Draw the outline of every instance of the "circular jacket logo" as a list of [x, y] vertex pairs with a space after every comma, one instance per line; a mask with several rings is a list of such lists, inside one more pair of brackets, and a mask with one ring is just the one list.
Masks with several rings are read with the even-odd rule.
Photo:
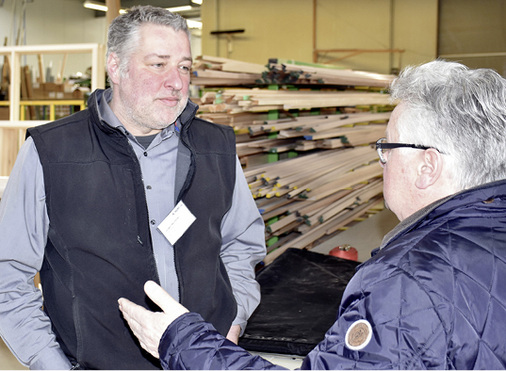
[[372, 337], [372, 327], [370, 323], [366, 320], [359, 320], [354, 322], [346, 332], [345, 341], [346, 346], [351, 350], [360, 350], [367, 346], [370, 341]]

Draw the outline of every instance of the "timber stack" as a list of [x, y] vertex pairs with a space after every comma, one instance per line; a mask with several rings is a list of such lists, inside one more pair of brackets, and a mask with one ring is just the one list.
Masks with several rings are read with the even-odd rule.
[[265, 66], [221, 58], [202, 56], [194, 64], [192, 84], [200, 87], [200, 97], [192, 99], [199, 104], [199, 116], [213, 122], [233, 127], [237, 137], [237, 152], [252, 193], [266, 225], [266, 242], [269, 253], [264, 261], [267, 265], [288, 248], [309, 249], [383, 207], [382, 188], [382, 173], [373, 144], [384, 132], [393, 107], [386, 89], [395, 76], [302, 64], [291, 61], [272, 59]]

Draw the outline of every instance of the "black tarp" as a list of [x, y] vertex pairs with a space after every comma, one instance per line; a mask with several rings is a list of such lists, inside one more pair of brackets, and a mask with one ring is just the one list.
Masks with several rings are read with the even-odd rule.
[[257, 273], [257, 279], [261, 287], [261, 303], [251, 317], [245, 332], [238, 344], [247, 350], [305, 356], [323, 339], [326, 332], [335, 321], [342, 295], [347, 284], [355, 272], [358, 262], [304, 250], [290, 248], [272, 262]]

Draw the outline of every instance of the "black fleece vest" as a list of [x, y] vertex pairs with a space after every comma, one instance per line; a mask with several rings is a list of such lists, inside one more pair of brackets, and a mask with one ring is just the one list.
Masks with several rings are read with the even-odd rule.
[[[47, 207], [50, 223], [41, 276], [44, 298], [44, 308], [51, 319], [53, 329], [62, 348], [71, 361], [79, 363], [83, 368], [112, 369], [147, 369], [160, 367], [159, 362], [141, 349], [122, 318], [117, 303], [118, 297], [125, 297], [150, 309], [156, 309], [143, 292], [143, 283], [149, 279], [159, 282], [151, 242], [148, 214], [140, 166], [127, 138], [119, 131], [99, 122], [95, 107], [91, 104], [89, 109], [53, 123], [29, 129], [28, 134], [33, 138], [43, 167]], [[221, 332], [226, 334], [236, 314], [237, 308], [228, 277], [219, 255], [221, 244], [220, 226], [222, 218], [230, 207], [235, 179], [235, 136], [230, 128], [216, 125], [194, 118], [195, 106], [188, 106], [181, 117], [186, 117], [180, 138], [191, 154], [190, 170], [179, 195], [197, 219], [175, 245], [175, 262], [180, 285], [180, 301], [192, 311], [199, 312]]]

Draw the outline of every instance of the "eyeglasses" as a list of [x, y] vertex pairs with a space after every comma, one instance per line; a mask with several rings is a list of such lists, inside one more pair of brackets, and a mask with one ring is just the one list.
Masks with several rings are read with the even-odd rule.
[[429, 149], [434, 147], [429, 147], [421, 145], [410, 144], [402, 143], [388, 143], [386, 138], [379, 138], [376, 143], [376, 149], [381, 163], [386, 165], [387, 159], [386, 155], [384, 150], [388, 150], [398, 148], [411, 148], [425, 150]]

